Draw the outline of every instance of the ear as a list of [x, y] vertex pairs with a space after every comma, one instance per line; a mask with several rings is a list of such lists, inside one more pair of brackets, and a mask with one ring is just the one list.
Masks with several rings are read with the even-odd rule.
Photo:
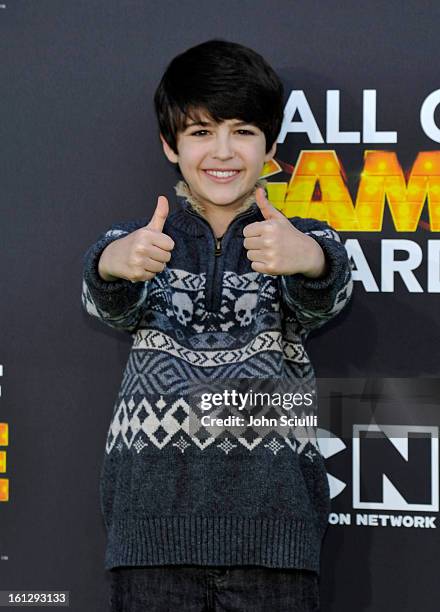
[[177, 163], [179, 158], [178, 156], [172, 149], [169, 145], [164, 138], [162, 134], [160, 134], [160, 139], [161, 139], [164, 152], [168, 160], [172, 163]]
[[266, 162], [272, 159], [274, 156], [277, 148], [277, 144], [276, 139], [269, 152], [265, 155], [264, 160]]

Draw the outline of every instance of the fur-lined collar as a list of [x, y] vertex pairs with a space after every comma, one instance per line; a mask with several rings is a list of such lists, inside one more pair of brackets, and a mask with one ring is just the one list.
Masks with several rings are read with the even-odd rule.
[[[186, 181], [180, 180], [174, 187], [177, 196], [184, 197], [190, 204], [194, 210], [203, 216], [204, 211], [204, 207], [192, 194]], [[264, 179], [258, 179], [252, 192], [245, 200], [240, 208], [236, 212], [236, 216], [248, 209], [251, 204], [255, 202], [255, 191], [258, 186], [265, 188], [267, 181]]]

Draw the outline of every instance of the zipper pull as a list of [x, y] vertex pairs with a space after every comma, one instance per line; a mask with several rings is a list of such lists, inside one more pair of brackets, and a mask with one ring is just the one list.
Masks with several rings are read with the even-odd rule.
[[223, 236], [221, 237], [216, 237], [215, 239], [216, 241], [215, 256], [217, 256], [221, 255], [222, 251], [221, 250], [221, 243]]

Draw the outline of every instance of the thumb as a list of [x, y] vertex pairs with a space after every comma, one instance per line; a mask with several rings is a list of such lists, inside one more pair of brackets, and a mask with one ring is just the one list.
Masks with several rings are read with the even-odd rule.
[[257, 187], [255, 195], [256, 202], [265, 220], [268, 220], [272, 218], [278, 218], [282, 217], [285, 218], [284, 214], [273, 206], [268, 200], [262, 187]]
[[146, 227], [151, 230], [158, 232], [162, 232], [166, 219], [169, 213], [169, 206], [167, 198], [164, 196], [159, 196], [157, 202], [156, 208], [152, 217], [150, 221]]

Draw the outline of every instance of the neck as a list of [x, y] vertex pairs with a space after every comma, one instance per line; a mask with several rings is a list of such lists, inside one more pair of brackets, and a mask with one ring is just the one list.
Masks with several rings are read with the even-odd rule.
[[217, 237], [222, 236], [226, 231], [231, 221], [239, 214], [247, 210], [252, 203], [255, 202], [255, 191], [258, 186], [264, 187], [267, 182], [265, 179], [259, 179], [256, 183], [252, 191], [249, 195], [237, 209], [232, 210], [227, 207], [218, 206], [209, 208], [200, 202], [192, 193], [188, 185], [184, 180], [180, 180], [175, 187], [176, 195], [184, 197], [190, 203], [191, 207], [208, 221], [214, 232]]
[[237, 215], [236, 211], [224, 209], [222, 206], [217, 208], [212, 208], [205, 210], [203, 214], [204, 218], [208, 221], [216, 237], [220, 237], [223, 236], [232, 220]]

